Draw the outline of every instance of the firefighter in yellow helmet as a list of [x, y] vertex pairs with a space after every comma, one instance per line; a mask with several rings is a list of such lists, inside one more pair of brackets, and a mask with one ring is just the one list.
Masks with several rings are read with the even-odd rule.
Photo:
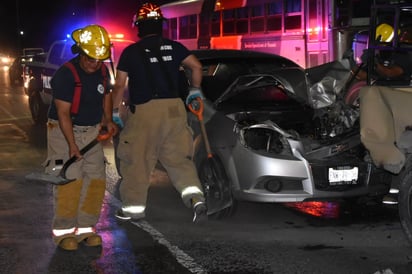
[[104, 196], [106, 180], [104, 157], [102, 146], [98, 144], [82, 155], [80, 149], [97, 137], [102, 127], [106, 127], [109, 132], [115, 135], [118, 131], [118, 127], [112, 120], [112, 97], [108, 87], [109, 79], [109, 74], [106, 66], [102, 61], [110, 57], [111, 47], [109, 36], [104, 28], [98, 25], [89, 25], [73, 31], [72, 36], [75, 43], [72, 48], [73, 52], [78, 54], [75, 58], [69, 60], [58, 69], [51, 80], [53, 99], [49, 110], [47, 127], [48, 157], [46, 164], [46, 173], [53, 174], [58, 173], [63, 163], [73, 156], [79, 158], [66, 170], [66, 177], [76, 179], [72, 182], [64, 185], [54, 185], [53, 193], [54, 197], [53, 240], [61, 248], [65, 250], [76, 250], [79, 243], [83, 243], [87, 246], [98, 246], [102, 245], [102, 240], [95, 230], [95, 226], [98, 221]]
[[[145, 3], [138, 10], [133, 19], [133, 25], [137, 27], [140, 41], [125, 48], [120, 57], [117, 68], [116, 81], [113, 93], [115, 108], [119, 106], [128, 78], [128, 86], [130, 103], [128, 117], [120, 134], [117, 155], [120, 160], [120, 171], [122, 178], [120, 189], [122, 205], [115, 217], [126, 220], [132, 219], [137, 220], [145, 217], [146, 202], [151, 172], [159, 161], [165, 168], [173, 185], [180, 194], [184, 204], [194, 212], [193, 222], [197, 222], [206, 218], [206, 205], [202, 187], [194, 164], [191, 159], [193, 139], [192, 132], [187, 123], [187, 115], [185, 104], [189, 104], [195, 98], [204, 99], [201, 89], [202, 71], [202, 65], [190, 51], [180, 43], [162, 37], [163, 16], [160, 7], [151, 3]], [[178, 81], [181, 66], [190, 71], [191, 79], [189, 79], [191, 86], [189, 93], [183, 101]]]
[[110, 40], [109, 36], [106, 30], [102, 27], [98, 25], [89, 25], [83, 28], [75, 30], [72, 34], [72, 38], [79, 50], [89, 57], [98, 60], [105, 60], [109, 58], [111, 54], [110, 46], [111, 48]]
[[[409, 58], [405, 52], [404, 53], [390, 50], [381, 50], [374, 52], [373, 60], [374, 64], [373, 76], [372, 74], [371, 79], [378, 79], [380, 78], [398, 80], [404, 80], [409, 81], [410, 70], [411, 70], [409, 63]], [[394, 37], [394, 28], [389, 24], [383, 23], [376, 26], [375, 41], [380, 45], [390, 45]], [[359, 80], [364, 81], [367, 77], [367, 73], [366, 69], [369, 56], [369, 49], [365, 49], [360, 59], [362, 68], [358, 70], [358, 65], [351, 59], [352, 72], [357, 72], [356, 77]]]
[[376, 29], [375, 39], [380, 42], [391, 42], [394, 37], [394, 30], [392, 26], [388, 24], [384, 23], [383, 23], [379, 25], [378, 25]]
[[[381, 167], [395, 174], [399, 173], [405, 164], [405, 144], [403, 135], [406, 128], [410, 126], [412, 122], [410, 107], [412, 103], [412, 89], [410, 85], [412, 70], [411, 61], [411, 56], [405, 51], [396, 50], [392, 44], [395, 34], [394, 28], [390, 24], [382, 23], [376, 27], [375, 39], [381, 47], [374, 57], [374, 63], [372, 79], [372, 85], [363, 87], [360, 91], [360, 111], [361, 141], [369, 151], [372, 160], [376, 166]], [[399, 40], [402, 40], [399, 34]]]

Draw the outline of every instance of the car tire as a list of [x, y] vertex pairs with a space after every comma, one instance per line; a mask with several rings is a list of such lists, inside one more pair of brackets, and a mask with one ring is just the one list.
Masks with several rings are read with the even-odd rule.
[[228, 206], [215, 213], [208, 215], [209, 218], [217, 220], [229, 218], [233, 216], [236, 213], [237, 209], [237, 202], [236, 200], [232, 200], [232, 203]]
[[223, 165], [220, 159], [216, 154], [211, 158], [204, 158], [201, 162], [199, 170], [199, 177], [203, 187], [205, 194], [209, 212], [213, 212], [208, 217], [214, 219], [219, 219], [231, 216], [235, 213], [236, 205], [232, 196], [231, 189], [231, 185], [229, 180], [227, 176]]
[[398, 209], [401, 226], [409, 242], [412, 244], [412, 165], [409, 164], [404, 170], [400, 176], [399, 192], [398, 205]]
[[43, 103], [41, 98], [38, 92], [33, 92], [29, 97], [29, 105], [33, 121], [37, 125], [45, 124], [47, 121], [47, 108], [45, 104]]

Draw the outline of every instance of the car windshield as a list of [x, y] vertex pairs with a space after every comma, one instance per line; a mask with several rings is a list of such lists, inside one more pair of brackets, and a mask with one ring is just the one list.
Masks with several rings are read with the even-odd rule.
[[259, 74], [255, 75], [248, 75], [242, 76], [237, 79], [232, 84], [217, 101], [217, 105], [223, 102], [232, 104], [251, 105], [270, 105], [282, 103], [291, 100], [286, 94], [278, 81], [269, 75]]
[[284, 88], [273, 76], [265, 74], [255, 74], [253, 75], [244, 75], [237, 78], [219, 98], [215, 102], [216, 105], [236, 105], [246, 107], [261, 107], [270, 106], [270, 107], [282, 105], [287, 106], [296, 104], [298, 103], [285, 93]]
[[298, 103], [287, 95], [286, 89], [278, 79], [279, 73], [283, 68], [281, 64], [276, 60], [268, 58], [223, 58], [218, 60], [214, 59], [201, 60], [203, 67], [203, 74], [202, 85], [203, 91], [206, 97], [217, 105], [226, 104], [231, 104], [239, 106], [270, 106], [283, 104], [288, 105]]

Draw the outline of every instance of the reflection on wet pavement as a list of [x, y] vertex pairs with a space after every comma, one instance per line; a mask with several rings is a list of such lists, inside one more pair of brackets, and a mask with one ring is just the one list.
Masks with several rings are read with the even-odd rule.
[[283, 204], [287, 207], [292, 208], [301, 212], [304, 213], [318, 217], [334, 219], [338, 218], [340, 215], [340, 204], [337, 202], [314, 201], [313, 201], [308, 202], [285, 203]]

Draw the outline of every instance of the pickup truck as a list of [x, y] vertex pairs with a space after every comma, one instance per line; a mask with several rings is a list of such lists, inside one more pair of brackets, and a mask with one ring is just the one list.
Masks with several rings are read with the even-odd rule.
[[42, 48], [23, 48], [22, 53], [23, 56], [30, 56], [38, 54], [44, 53], [44, 49]]
[[[42, 48], [25, 48], [22, 50], [22, 54], [16, 57], [13, 62], [9, 68], [9, 77], [11, 85], [23, 85], [24, 73], [24, 68], [28, 62], [32, 62], [33, 56], [39, 54], [44, 53], [44, 49]], [[27, 91], [25, 90], [25, 91], [27, 95]]]
[[[52, 97], [52, 92], [50, 84], [50, 80], [59, 67], [75, 56], [71, 50], [73, 43], [71, 40], [56, 40], [50, 47], [48, 52], [34, 55], [32, 62], [26, 64], [24, 71], [24, 89], [29, 98], [29, 105], [32, 118], [35, 124], [44, 124], [47, 120], [47, 113]], [[130, 40], [117, 38], [111, 39], [112, 45], [112, 55], [111, 60], [105, 61], [109, 69], [111, 76], [111, 78], [114, 82], [114, 69], [117, 63], [116, 62], [124, 48], [134, 42]]]
[[47, 118], [47, 111], [51, 101], [51, 96], [50, 79], [58, 68], [65, 62], [74, 57], [73, 53], [71, 51], [72, 43], [66, 40], [58, 40], [51, 45], [49, 52], [34, 55], [32, 61], [25, 66], [24, 82], [25, 90], [29, 98], [29, 105], [33, 121], [37, 124], [45, 123]]

